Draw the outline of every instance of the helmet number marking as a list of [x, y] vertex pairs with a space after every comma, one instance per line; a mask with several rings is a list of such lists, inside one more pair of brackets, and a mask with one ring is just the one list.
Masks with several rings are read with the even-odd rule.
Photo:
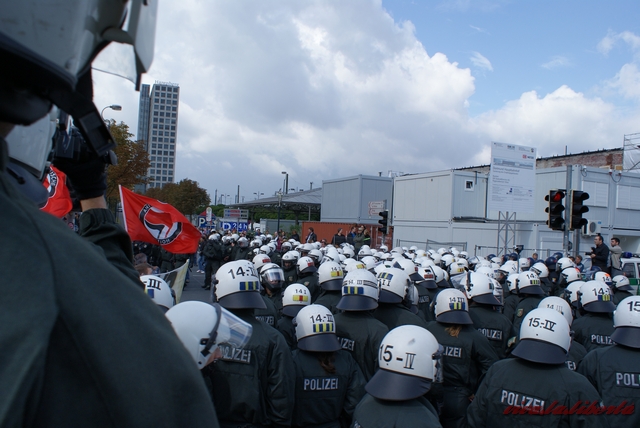
[[630, 312], [631, 311], [640, 312], [640, 301], [631, 301], [629, 302], [628, 303]]
[[557, 323], [546, 319], [542, 319], [537, 317], [533, 318], [529, 318], [529, 326], [536, 328], [540, 328], [555, 332], [554, 328]]

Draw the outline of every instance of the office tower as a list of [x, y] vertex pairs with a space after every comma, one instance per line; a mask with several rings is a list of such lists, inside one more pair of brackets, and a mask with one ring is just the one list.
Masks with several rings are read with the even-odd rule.
[[138, 126], [138, 134], [137, 139], [144, 141], [144, 146], [150, 158], [150, 167], [147, 175], [152, 179], [146, 187], [162, 187], [167, 183], [174, 182], [178, 117], [179, 93], [179, 85], [172, 83], [156, 81], [151, 88], [146, 84], [141, 85], [140, 96]]

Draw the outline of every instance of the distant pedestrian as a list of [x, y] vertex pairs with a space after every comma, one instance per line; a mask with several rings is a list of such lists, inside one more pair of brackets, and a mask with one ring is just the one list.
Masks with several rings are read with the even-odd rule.
[[337, 247], [346, 242], [346, 238], [344, 234], [343, 233], [343, 229], [339, 228], [336, 233], [333, 237], [331, 243], [333, 245]]
[[616, 237], [612, 237], [610, 241], [611, 247], [609, 248], [610, 254], [610, 273], [611, 277], [624, 274], [621, 268], [621, 262], [622, 250], [620, 246], [620, 239]]
[[603, 242], [603, 237], [599, 234], [594, 238], [595, 247], [591, 247], [592, 251], [593, 252], [589, 253], [592, 260], [592, 266], [600, 268], [601, 271], [608, 272], [609, 254], [609, 248]]
[[314, 232], [314, 231], [313, 227], [309, 227], [308, 230], [309, 233], [308, 234], [305, 240], [305, 243], [315, 243], [317, 240], [317, 236]]

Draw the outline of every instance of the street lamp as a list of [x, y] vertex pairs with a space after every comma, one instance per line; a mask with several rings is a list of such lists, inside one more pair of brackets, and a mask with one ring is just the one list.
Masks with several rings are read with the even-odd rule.
[[288, 173], [285, 171], [280, 172], [285, 175], [285, 182], [284, 184], [285, 194], [288, 194]]
[[253, 192], [253, 194], [257, 196], [257, 199], [259, 199], [261, 195], [264, 195], [264, 193], [257, 192]]
[[279, 238], [280, 224], [280, 219], [281, 205], [283, 193], [280, 191], [277, 192], [278, 202], [277, 221], [277, 227], [276, 232]]
[[103, 114], [104, 110], [109, 109], [115, 110], [116, 111], [120, 111], [122, 110], [122, 106], [114, 104], [112, 105], [110, 105], [103, 108], [100, 114], [103, 121], [104, 122], [105, 120], [103, 116]]

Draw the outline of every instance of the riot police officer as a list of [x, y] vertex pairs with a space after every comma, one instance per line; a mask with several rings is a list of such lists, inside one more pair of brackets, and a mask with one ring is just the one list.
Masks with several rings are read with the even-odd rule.
[[[557, 311], [565, 317], [570, 327], [573, 322], [572, 311], [568, 302], [560, 297], [554, 296], [549, 296], [541, 301], [538, 308], [549, 308]], [[580, 343], [575, 341], [572, 336], [569, 349], [565, 363], [569, 369], [575, 371], [587, 352], [583, 345]]]
[[337, 304], [341, 298], [341, 292], [344, 276], [343, 269], [338, 263], [331, 261], [325, 261], [318, 269], [318, 279], [321, 290], [319, 297], [314, 303], [322, 305], [326, 307], [334, 314], [338, 313]]
[[383, 268], [377, 275], [377, 281], [380, 291], [378, 303], [378, 307], [374, 312], [374, 317], [387, 326], [391, 330], [397, 326], [411, 324], [426, 328], [425, 320], [409, 310], [410, 302], [408, 292], [408, 288], [411, 282], [407, 273], [398, 268]]
[[291, 350], [297, 349], [297, 342], [293, 320], [302, 308], [309, 305], [311, 299], [309, 290], [303, 284], [290, 284], [284, 291], [282, 295], [283, 308], [281, 316], [277, 323], [276, 327], [284, 337]]
[[603, 282], [593, 280], [585, 283], [580, 287], [579, 298], [580, 305], [579, 310], [581, 316], [573, 322], [573, 327], [575, 340], [582, 344], [587, 351], [601, 347], [606, 347], [612, 345], [611, 335], [614, 330], [613, 322], [611, 315], [615, 309], [615, 306], [611, 300], [611, 295], [610, 288]]

